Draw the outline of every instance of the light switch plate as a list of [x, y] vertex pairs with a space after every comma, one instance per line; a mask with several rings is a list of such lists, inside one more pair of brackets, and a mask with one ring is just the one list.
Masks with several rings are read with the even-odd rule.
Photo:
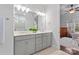
[[0, 16], [0, 44], [3, 44], [5, 40], [5, 18]]

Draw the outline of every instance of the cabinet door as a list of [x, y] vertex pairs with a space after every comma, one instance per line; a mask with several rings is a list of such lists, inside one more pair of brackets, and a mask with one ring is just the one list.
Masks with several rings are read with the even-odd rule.
[[51, 46], [52, 44], [52, 33], [49, 33], [47, 41], [47, 47]]
[[33, 36], [32, 38], [30, 37], [29, 39], [25, 38], [27, 39], [21, 39], [23, 38], [19, 39], [21, 40], [15, 39], [15, 54], [18, 55], [24, 55], [31, 54], [35, 52], [35, 38]]
[[41, 37], [37, 37], [36, 40], [36, 51], [38, 51], [42, 49], [42, 38]]
[[43, 48], [46, 48], [52, 45], [52, 34], [50, 33], [44, 33], [43, 36]]
[[16, 41], [15, 39], [15, 55], [24, 55], [25, 51], [24, 52], [25, 48], [25, 41], [24, 40], [20, 40]]
[[46, 47], [48, 47], [52, 45], [52, 42], [51, 37], [46, 38], [47, 41], [46, 42]]
[[47, 46], [46, 42], [47, 44], [47, 38], [45, 37], [43, 37], [43, 48], [46, 48]]
[[31, 38], [25, 41], [25, 55], [31, 54], [35, 52], [35, 39], [33, 37], [31, 40]]

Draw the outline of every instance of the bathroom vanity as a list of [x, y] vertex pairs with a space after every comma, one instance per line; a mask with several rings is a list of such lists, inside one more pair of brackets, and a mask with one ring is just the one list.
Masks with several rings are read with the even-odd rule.
[[[32, 11], [25, 12], [21, 10], [19, 10], [14, 7], [14, 12], [15, 10], [14, 17], [14, 54], [17, 55], [26, 55], [33, 54], [41, 50], [51, 46], [52, 44], [52, 32], [46, 31], [46, 14], [40, 11], [38, 11], [42, 14], [37, 14], [39, 13], [34, 11], [36, 10], [30, 10]], [[25, 6], [21, 5], [21, 6], [26, 8], [27, 9]], [[27, 8], [32, 9], [30, 7]], [[35, 32], [37, 33], [32, 33]]]
[[36, 33], [17, 33], [19, 34], [15, 33], [14, 36], [14, 54], [17, 55], [26, 55], [33, 54], [43, 49], [50, 47], [52, 44], [52, 32], [38, 32]]

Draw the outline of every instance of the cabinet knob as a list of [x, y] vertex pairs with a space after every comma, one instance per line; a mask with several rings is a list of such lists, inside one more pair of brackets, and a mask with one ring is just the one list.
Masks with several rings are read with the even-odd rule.
[[8, 16], [6, 19], [7, 20], [9, 20]]

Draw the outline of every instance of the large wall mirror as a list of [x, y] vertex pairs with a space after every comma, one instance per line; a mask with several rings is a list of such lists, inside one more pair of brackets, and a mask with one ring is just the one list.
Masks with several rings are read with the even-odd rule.
[[23, 8], [24, 8], [24, 6], [18, 5], [16, 5], [20, 8], [16, 8], [14, 5], [14, 31], [30, 31], [32, 29], [37, 29], [39, 31], [43, 31], [45, 28], [46, 23], [45, 25], [46, 20], [45, 22], [45, 17], [46, 17], [44, 13], [38, 12], [37, 14], [34, 10], [33, 12], [29, 7], [27, 12], [27, 10], [21, 10], [20, 6]]

